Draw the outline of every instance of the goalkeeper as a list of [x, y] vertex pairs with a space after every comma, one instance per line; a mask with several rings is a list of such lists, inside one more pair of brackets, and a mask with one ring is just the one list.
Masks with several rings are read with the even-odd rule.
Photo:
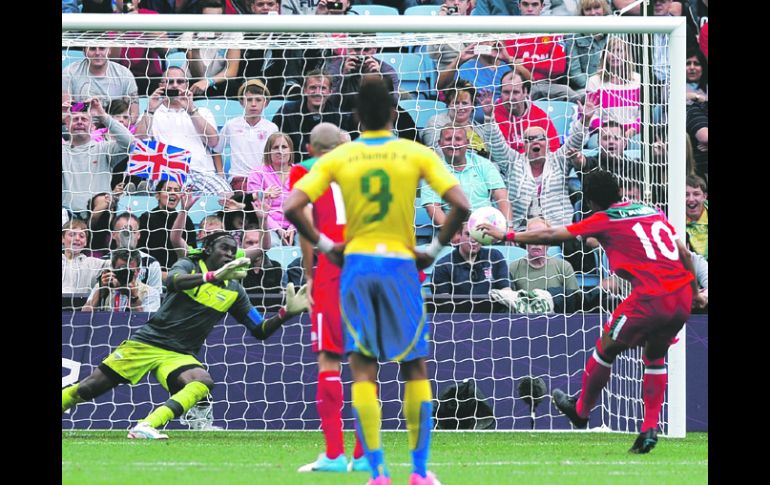
[[98, 366], [91, 375], [79, 383], [62, 390], [62, 412], [82, 402], [93, 399], [122, 383], [136, 383], [151, 370], [159, 382], [171, 395], [168, 401], [154, 410], [129, 431], [128, 438], [147, 439], [168, 439], [157, 430], [173, 418], [180, 417], [201, 399], [209, 394], [215, 383], [195, 356], [215, 324], [227, 313], [249, 329], [253, 336], [261, 340], [268, 338], [289, 318], [308, 309], [305, 286], [295, 293], [292, 284], [287, 289], [287, 302], [275, 316], [266, 319], [251, 305], [245, 290], [238, 281], [246, 276], [250, 261], [246, 258], [234, 259], [237, 248], [234, 238], [226, 232], [215, 232], [205, 238], [202, 253], [181, 259], [169, 270], [167, 281], [168, 294], [160, 308], [137, 332], [124, 342]]

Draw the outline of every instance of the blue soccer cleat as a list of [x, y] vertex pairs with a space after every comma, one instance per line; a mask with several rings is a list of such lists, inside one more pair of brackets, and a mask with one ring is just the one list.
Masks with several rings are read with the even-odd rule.
[[362, 457], [356, 458], [352, 458], [348, 464], [348, 468], [347, 468], [349, 472], [372, 472], [368, 461], [364, 455], [360, 456]]
[[316, 461], [302, 466], [298, 470], [298, 472], [348, 472], [348, 462], [347, 457], [343, 454], [341, 454], [337, 457], [333, 459], [328, 458], [325, 453], [320, 453]]

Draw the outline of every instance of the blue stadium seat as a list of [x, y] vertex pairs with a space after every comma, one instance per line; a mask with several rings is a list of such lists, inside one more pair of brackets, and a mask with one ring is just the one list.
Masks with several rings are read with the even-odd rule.
[[[448, 245], [441, 250], [435, 259], [436, 262], [446, 255], [452, 252], [454, 246]], [[435, 263], [427, 268], [423, 270], [429, 279], [425, 281], [429, 281], [435, 267]], [[427, 248], [428, 244], [421, 245], [417, 245], [416, 249], [424, 251]]]
[[121, 213], [127, 210], [137, 217], [141, 217], [143, 213], [157, 207], [158, 203], [156, 196], [140, 195], [136, 195], [124, 194], [118, 201], [117, 208], [117, 212]]
[[434, 236], [434, 226], [425, 208], [423, 207], [417, 207], [415, 211], [415, 233], [418, 245], [421, 244], [428, 244]]
[[85, 58], [84, 52], [77, 48], [73, 48], [69, 49], [62, 49], [62, 70], [70, 64], [81, 60]]
[[172, 52], [167, 54], [166, 58], [166, 62], [167, 68], [172, 67], [177, 67], [184, 68], [185, 64], [187, 63], [186, 52], [182, 51], [178, 51], [176, 52]]
[[387, 52], [373, 55], [375, 58], [390, 65], [397, 71], [400, 81], [400, 89], [426, 99], [434, 96], [433, 87], [438, 74], [433, 59], [424, 53], [395, 53]]
[[206, 108], [211, 111], [214, 116], [218, 130], [221, 130], [228, 118], [227, 113], [231, 112], [235, 109], [231, 104], [236, 103], [239, 110], [239, 115], [243, 113], [243, 109], [237, 101], [222, 99], [201, 99], [193, 102], [197, 107]]
[[424, 15], [437, 16], [440, 10], [440, 5], [417, 5], [404, 10], [404, 15]]
[[379, 5], [353, 5], [351, 10], [356, 12], [360, 15], [399, 15], [398, 9], [392, 7]]
[[269, 258], [281, 264], [284, 271], [288, 268], [289, 264], [296, 259], [301, 256], [301, 249], [297, 246], [280, 246], [276, 247], [272, 247], [266, 252]]
[[410, 114], [414, 121], [417, 129], [421, 129], [426, 127], [429, 120], [434, 116], [441, 113], [444, 113], [448, 110], [446, 104], [440, 101], [421, 99], [416, 100], [400, 100], [399, 105]]
[[[271, 122], [275, 114], [279, 112], [284, 104], [289, 101], [273, 99], [268, 104], [263, 111], [263, 118]], [[279, 130], [282, 128], [278, 126]]]
[[197, 227], [206, 216], [215, 214], [223, 209], [223, 207], [219, 200], [219, 196], [208, 195], [210, 196], [201, 196], [199, 199], [188, 212], [188, 216]]
[[149, 101], [149, 97], [145, 96], [141, 96], [137, 98], [137, 99], [139, 107], [139, 111], [140, 115], [143, 114], [148, 107]]
[[564, 141], [569, 134], [569, 129], [572, 122], [576, 119], [578, 111], [577, 104], [565, 101], [558, 101], [541, 99], [534, 101], [534, 104], [544, 111], [549, 117], [554, 125], [559, 136], [560, 143], [564, 144]]

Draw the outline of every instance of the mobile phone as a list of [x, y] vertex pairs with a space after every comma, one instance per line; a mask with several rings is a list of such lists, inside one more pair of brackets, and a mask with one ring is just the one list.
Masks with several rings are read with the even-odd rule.
[[339, 11], [344, 9], [343, 2], [335, 1], [333, 2], [327, 2], [327, 9], [332, 10], [337, 10]]
[[179, 96], [180, 91], [177, 89], [166, 89], [165, 92], [166, 96], [169, 97], [174, 97]]
[[77, 102], [72, 104], [71, 103], [70, 110], [72, 112], [88, 112], [90, 109], [90, 102]]
[[474, 54], [477, 55], [487, 55], [491, 54], [493, 49], [492, 46], [486, 45], [476, 45], [474, 48]]
[[458, 7], [456, 6], [451, 6], [447, 7], [447, 14], [450, 15], [454, 14], [458, 12]]

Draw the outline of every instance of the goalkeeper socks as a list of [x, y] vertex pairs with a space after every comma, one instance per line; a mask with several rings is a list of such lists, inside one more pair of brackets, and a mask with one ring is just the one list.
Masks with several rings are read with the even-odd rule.
[[352, 383], [352, 398], [354, 414], [356, 419], [356, 431], [360, 439], [372, 471], [372, 477], [376, 478], [381, 475], [389, 476], [384, 463], [384, 457], [380, 441], [381, 411], [377, 397], [376, 385], [369, 381]]
[[643, 381], [644, 419], [640, 432], [644, 432], [651, 428], [657, 428], [659, 416], [664, 398], [667, 382], [667, 371], [665, 365], [665, 359], [661, 358], [650, 362], [646, 357], [643, 357], [643, 362], [645, 366]]
[[606, 385], [609, 379], [611, 373], [612, 363], [602, 356], [601, 344], [597, 341], [597, 345], [586, 364], [582, 381], [582, 390], [576, 404], [576, 409], [577, 413], [580, 417], [587, 418], [599, 397], [602, 390]]
[[432, 392], [429, 380], [412, 380], [405, 383], [404, 413], [407, 424], [409, 446], [411, 451], [414, 468], [414, 472], [425, 478], [427, 473], [427, 463], [430, 445], [430, 438], [432, 426]]
[[339, 371], [326, 371], [319, 373], [318, 378], [316, 401], [318, 413], [321, 420], [321, 427], [324, 435], [326, 446], [326, 455], [329, 459], [333, 459], [344, 453], [344, 445], [341, 414], [343, 403], [343, 390]]
[[62, 390], [62, 413], [74, 406], [84, 401], [77, 392], [79, 384], [75, 384], [66, 388]]
[[198, 381], [194, 381], [189, 383], [179, 391], [170, 397], [168, 401], [156, 409], [142, 421], [147, 423], [154, 428], [158, 428], [164, 425], [172, 419], [181, 416], [190, 409], [200, 400], [209, 394], [209, 388], [203, 383]]

